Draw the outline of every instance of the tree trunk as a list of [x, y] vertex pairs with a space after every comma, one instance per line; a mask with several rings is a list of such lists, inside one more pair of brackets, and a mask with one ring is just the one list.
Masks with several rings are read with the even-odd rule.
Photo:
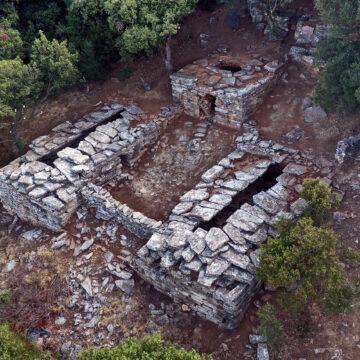
[[172, 61], [171, 54], [171, 47], [170, 42], [171, 38], [169, 37], [168, 37], [165, 44], [164, 59], [165, 66], [167, 71], [168, 75], [171, 75], [173, 71]]

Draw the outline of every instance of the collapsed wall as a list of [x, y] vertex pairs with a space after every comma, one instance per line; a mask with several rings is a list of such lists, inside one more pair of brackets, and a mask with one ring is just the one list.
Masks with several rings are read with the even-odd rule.
[[12, 213], [17, 214], [20, 218], [33, 224], [42, 226], [59, 232], [64, 226], [81, 201], [79, 190], [89, 183], [102, 184], [114, 177], [121, 178], [123, 165], [131, 166], [147, 149], [155, 143], [163, 128], [171, 121], [181, 114], [181, 106], [169, 106], [151, 121], [131, 127], [131, 122], [140, 120], [145, 116], [140, 109], [133, 105], [126, 107], [119, 104], [104, 107], [98, 111], [85, 116], [73, 124], [66, 122], [53, 129], [51, 134], [40, 137], [33, 141], [27, 154], [17, 159], [0, 170], [0, 199], [5, 209]]
[[[300, 177], [306, 173], [306, 167], [290, 163], [285, 168], [281, 165], [292, 151], [270, 141], [260, 141], [256, 135], [247, 134], [238, 138], [237, 150], [229, 155], [203, 174], [201, 182], [192, 190], [182, 196], [179, 203], [173, 210], [168, 222], [154, 233], [148, 242], [138, 252], [132, 266], [139, 276], [151, 284], [159, 291], [169, 296], [178, 302], [186, 304], [200, 315], [215, 323], [230, 329], [236, 328], [260, 285], [255, 276], [255, 268], [259, 261], [259, 246], [269, 235], [277, 236], [277, 222], [282, 216], [291, 219], [300, 214], [306, 203], [290, 190], [297, 183], [301, 182]], [[244, 161], [249, 154], [258, 156], [248, 162]], [[269, 183], [267, 177], [274, 177]]]
[[174, 101], [182, 104], [186, 113], [194, 117], [203, 117], [223, 125], [239, 128], [263, 101], [266, 96], [274, 87], [280, 74], [283, 63], [276, 61], [265, 64], [257, 59], [243, 57], [237, 58], [221, 56], [212, 59], [198, 60], [170, 76]]

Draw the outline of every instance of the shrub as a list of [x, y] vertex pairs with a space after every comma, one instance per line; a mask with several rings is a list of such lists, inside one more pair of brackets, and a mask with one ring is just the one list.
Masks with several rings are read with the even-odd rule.
[[303, 183], [303, 190], [301, 194], [302, 197], [309, 202], [309, 206], [307, 210], [316, 223], [322, 223], [329, 218], [330, 212], [331, 209], [335, 209], [339, 204], [338, 198], [336, 194], [332, 193], [331, 188], [324, 183], [320, 181], [320, 178], [313, 179], [305, 179]]
[[278, 303], [283, 307], [290, 311], [293, 314], [297, 314], [306, 310], [306, 301], [297, 293], [293, 291], [284, 291], [279, 294], [278, 299]]
[[270, 304], [266, 304], [266, 305], [259, 309], [260, 333], [265, 339], [269, 345], [277, 347], [285, 343], [286, 336], [284, 332], [282, 323], [277, 319], [274, 307]]
[[336, 252], [337, 242], [337, 238], [334, 232], [330, 229], [322, 227], [315, 227], [312, 218], [302, 218], [297, 223], [293, 224], [288, 221], [282, 220], [279, 225], [280, 237], [276, 239], [269, 237], [267, 244], [262, 245], [262, 251], [260, 257], [260, 263], [257, 269], [257, 279], [268, 281], [271, 286], [297, 289], [306, 297], [316, 297], [321, 286], [325, 286], [330, 288], [337, 284], [342, 278], [342, 273], [339, 264], [339, 259]]
[[80, 355], [79, 360], [210, 360], [213, 358], [209, 355], [200, 355], [195, 350], [187, 351], [182, 348], [178, 349], [175, 344], [170, 344], [164, 345], [159, 334], [156, 334], [152, 336], [141, 340], [131, 338], [112, 349], [106, 347], [98, 349], [83, 350]]
[[343, 285], [330, 289], [327, 294], [323, 304], [327, 313], [332, 314], [348, 313], [353, 310], [353, 306], [356, 300], [358, 293], [356, 286], [352, 285]]
[[10, 300], [10, 296], [11, 292], [10, 289], [6, 289], [4, 290], [0, 290], [0, 307], [3, 307], [9, 304]]
[[41, 353], [39, 349], [34, 345], [27, 342], [20, 336], [11, 330], [8, 324], [2, 324], [0, 327], [0, 360], [46, 360], [44, 359], [50, 360], [51, 358], [48, 353]]

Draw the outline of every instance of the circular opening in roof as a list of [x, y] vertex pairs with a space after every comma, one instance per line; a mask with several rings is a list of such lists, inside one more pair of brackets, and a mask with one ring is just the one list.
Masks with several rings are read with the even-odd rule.
[[241, 70], [241, 68], [238, 64], [229, 62], [223, 62], [219, 64], [218, 63], [217, 68], [218, 68], [222, 70], [225, 70], [233, 72], [237, 72]]

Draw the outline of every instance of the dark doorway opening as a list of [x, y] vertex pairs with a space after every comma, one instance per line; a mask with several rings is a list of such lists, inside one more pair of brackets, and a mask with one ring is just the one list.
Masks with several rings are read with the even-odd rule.
[[276, 178], [282, 174], [283, 166], [279, 164], [275, 164], [269, 166], [268, 170], [257, 180], [253, 183], [248, 186], [244, 191], [242, 191], [233, 198], [232, 202], [214, 217], [211, 221], [200, 223], [199, 227], [207, 231], [214, 227], [222, 228], [225, 224], [227, 219], [244, 204], [247, 203], [253, 206], [253, 196], [261, 192], [262, 191], [266, 191], [276, 184], [277, 182]]
[[219, 69], [224, 70], [230, 71], [234, 73], [242, 70], [241, 66], [235, 63], [225, 62], [218, 64], [217, 66]]
[[207, 94], [207, 95], [199, 99], [200, 117], [203, 118], [211, 118], [215, 113], [216, 101], [216, 97], [209, 94]]

